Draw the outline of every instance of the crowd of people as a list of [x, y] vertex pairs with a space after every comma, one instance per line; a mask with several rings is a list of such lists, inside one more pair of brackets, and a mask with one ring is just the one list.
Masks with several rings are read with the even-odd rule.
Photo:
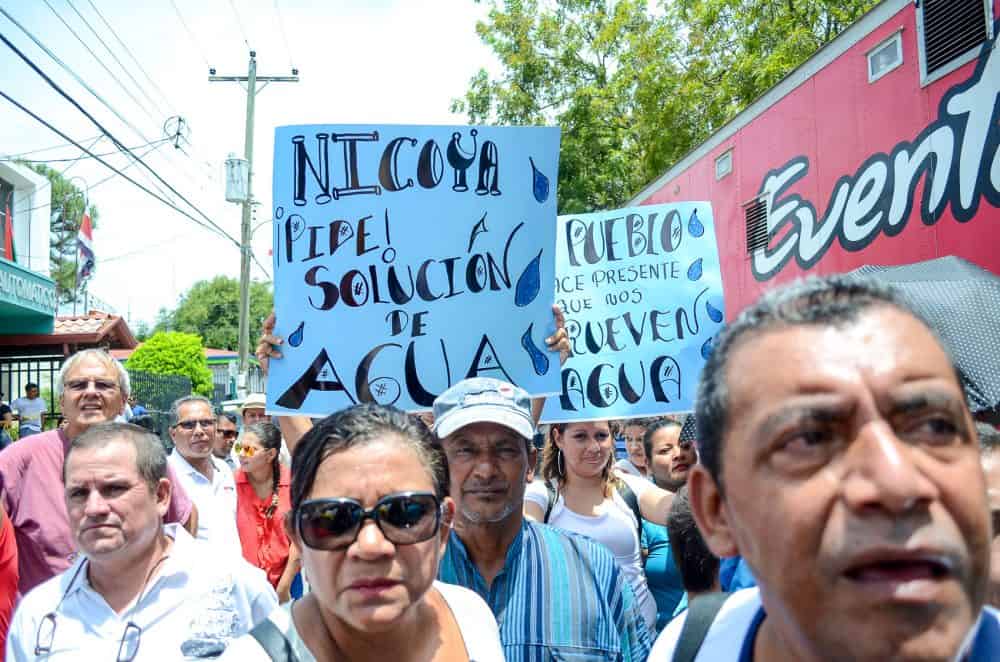
[[[239, 413], [217, 412], [210, 401], [194, 394], [177, 399], [170, 410], [169, 445], [144, 427], [118, 422], [130, 395], [128, 372], [102, 350], [83, 350], [65, 361], [55, 387], [65, 426], [26, 434], [0, 452], [0, 624], [9, 624], [5, 647], [7, 660], [282, 660], [669, 661], [1000, 660], [1000, 431], [970, 414], [959, 371], [931, 328], [890, 291], [871, 282], [816, 277], [768, 293], [722, 329], [700, 377], [693, 426], [669, 416], [538, 425], [543, 402], [510, 383], [482, 377], [463, 379], [435, 398], [432, 411], [414, 415], [381, 404], [358, 404], [319, 420], [266, 416], [263, 395], [247, 396]], [[263, 368], [282, 357], [272, 315], [256, 349]], [[546, 343], [565, 362], [569, 346], [561, 312], [555, 310], [557, 331]], [[616, 438], [623, 440], [627, 457], [616, 459]], [[34, 421], [22, 403], [20, 423]]]

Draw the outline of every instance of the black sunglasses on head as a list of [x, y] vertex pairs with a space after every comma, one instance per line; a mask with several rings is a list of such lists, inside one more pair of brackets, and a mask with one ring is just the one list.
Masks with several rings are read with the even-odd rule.
[[333, 551], [345, 549], [353, 543], [366, 519], [373, 519], [385, 538], [394, 545], [407, 545], [426, 541], [433, 537], [439, 529], [441, 514], [441, 503], [435, 494], [428, 492], [416, 492], [411, 491], [387, 495], [378, 501], [373, 508], [367, 511], [359, 501], [347, 498], [324, 498], [307, 500], [300, 505], [295, 514], [295, 525], [304, 544], [314, 550]]

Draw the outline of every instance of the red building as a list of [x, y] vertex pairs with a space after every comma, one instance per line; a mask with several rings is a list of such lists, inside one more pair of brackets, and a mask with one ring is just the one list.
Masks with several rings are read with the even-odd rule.
[[766, 289], [806, 274], [845, 272], [866, 264], [894, 265], [955, 254], [1000, 275], [1000, 59], [996, 37], [1000, 0], [884, 0], [630, 201], [632, 205], [708, 199], [713, 206], [729, 319]]

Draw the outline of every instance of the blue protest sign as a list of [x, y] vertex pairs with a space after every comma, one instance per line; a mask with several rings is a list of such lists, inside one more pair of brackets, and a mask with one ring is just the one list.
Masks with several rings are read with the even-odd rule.
[[276, 333], [285, 337], [281, 359], [272, 361], [268, 381], [268, 412], [323, 416], [357, 402], [376, 402], [413, 410], [430, 409], [434, 396], [468, 376], [490, 376], [513, 382], [533, 394], [555, 393], [559, 387], [558, 355], [546, 351], [545, 339], [555, 331], [552, 313], [559, 139], [558, 128], [519, 128], [361, 125], [280, 126], [276, 131], [273, 195]]
[[661, 415], [692, 410], [700, 370], [711, 348], [711, 340], [724, 321], [723, 289], [711, 207], [706, 201], [636, 207], [558, 218], [556, 254], [556, 301], [564, 310], [573, 353], [562, 369], [560, 397], [549, 397], [541, 419], [545, 423]]

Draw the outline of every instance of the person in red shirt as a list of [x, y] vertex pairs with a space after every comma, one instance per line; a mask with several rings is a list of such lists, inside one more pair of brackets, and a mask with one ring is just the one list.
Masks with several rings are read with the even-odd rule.
[[0, 505], [0, 651], [4, 651], [6, 638], [18, 591], [18, 583], [19, 577], [16, 541], [12, 524], [8, 516]]
[[237, 495], [237, 526], [244, 558], [266, 572], [268, 579], [275, 588], [281, 603], [290, 600], [290, 589], [300, 565], [298, 552], [291, 543], [283, 527], [284, 516], [290, 509], [290, 471], [279, 463], [281, 436], [277, 426], [264, 422], [250, 425], [243, 429], [234, 447], [241, 465], [234, 473]]

